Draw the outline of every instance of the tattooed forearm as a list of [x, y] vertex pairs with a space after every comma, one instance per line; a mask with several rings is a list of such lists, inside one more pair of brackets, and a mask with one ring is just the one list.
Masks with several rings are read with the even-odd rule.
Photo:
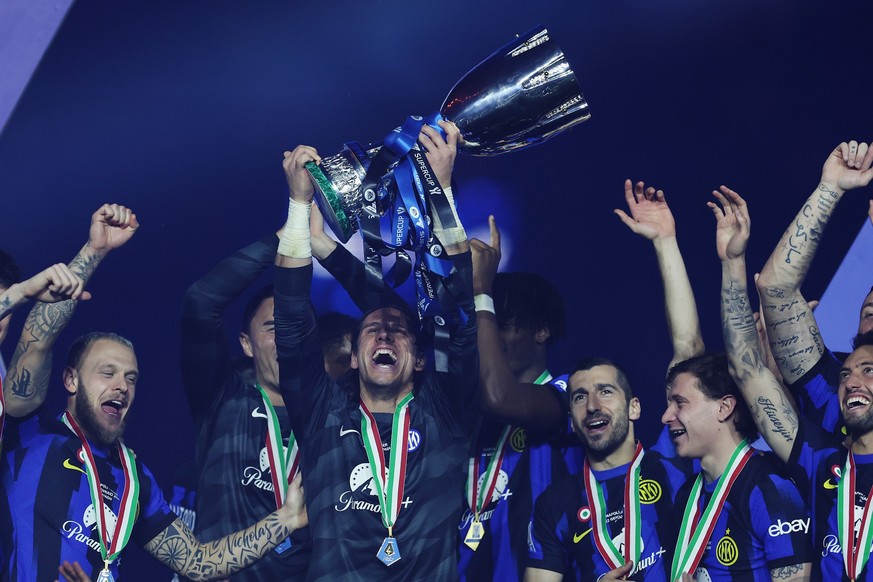
[[759, 371], [765, 364], [758, 343], [758, 338], [754, 318], [748, 300], [746, 288], [734, 284], [733, 280], [727, 280], [722, 295], [722, 319], [725, 344], [735, 370], [739, 374], [747, 375], [752, 371]]
[[819, 184], [817, 190], [804, 206], [796, 218], [794, 223], [782, 237], [786, 244], [782, 247], [785, 253], [784, 263], [791, 265], [803, 275], [807, 270], [821, 239], [822, 234], [839, 198], [838, 194], [823, 184]]
[[90, 277], [96, 269], [99, 264], [106, 255], [106, 251], [95, 251], [88, 242], [83, 248], [69, 264], [70, 270], [84, 281], [87, 282]]
[[794, 565], [776, 568], [770, 570], [771, 580], [787, 580], [804, 571], [804, 564], [796, 564]]
[[[59, 335], [68, 324], [75, 310], [77, 301], [67, 300], [55, 303], [36, 303], [26, 318], [20, 339], [10, 362], [4, 394], [8, 399], [8, 412], [11, 416], [20, 417], [31, 413], [43, 403], [47, 394], [52, 366], [52, 348]], [[86, 282], [99, 260], [98, 255], [93, 252], [94, 260], [88, 260], [83, 248], [70, 265], [80, 264], [79, 270], [74, 272]]]
[[0, 301], [0, 318], [5, 317], [5, 315], [13, 309], [13, 303], [10, 297], [3, 297]]
[[753, 406], [753, 412], [757, 417], [761, 411], [764, 413], [772, 426], [770, 432], [774, 433], [782, 437], [789, 442], [793, 442], [795, 436], [797, 432], [798, 424], [797, 416], [792, 406], [786, 404], [783, 400], [778, 407], [770, 399], [760, 395], [757, 399], [756, 406]]
[[192, 580], [206, 580], [228, 576], [252, 564], [290, 535], [291, 530], [280, 522], [275, 512], [249, 528], [211, 542], [200, 543], [189, 529], [178, 519], [145, 546], [146, 551], [175, 571]]

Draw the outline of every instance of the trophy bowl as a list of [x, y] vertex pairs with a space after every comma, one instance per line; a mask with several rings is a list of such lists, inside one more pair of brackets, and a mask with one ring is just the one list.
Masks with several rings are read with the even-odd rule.
[[[536, 27], [524, 35], [520, 35], [493, 53], [468, 72], [447, 95], [440, 110], [441, 115], [458, 126], [465, 141], [458, 146], [460, 152], [476, 156], [498, 155], [538, 144], [569, 128], [590, 118], [590, 111], [574, 72], [560, 49], [544, 27]], [[372, 188], [362, 188], [373, 160], [381, 152], [382, 144], [374, 144], [365, 148], [356, 142], [348, 142], [338, 154], [323, 158], [320, 166], [310, 163], [306, 165], [315, 188], [315, 197], [326, 222], [343, 244], [358, 230], [363, 204], [375, 202], [377, 195]], [[387, 173], [377, 177], [382, 184], [389, 184], [392, 178], [390, 166]]]

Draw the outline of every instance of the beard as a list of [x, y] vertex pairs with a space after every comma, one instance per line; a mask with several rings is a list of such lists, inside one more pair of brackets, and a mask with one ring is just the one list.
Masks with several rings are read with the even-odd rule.
[[629, 430], [629, 420], [627, 415], [623, 415], [616, 417], [609, 417], [605, 415], [599, 414], [596, 416], [587, 418], [586, 422], [599, 417], [609, 420], [609, 424], [610, 430], [603, 434], [596, 435], [592, 438], [585, 434], [581, 427], [576, 426], [576, 432], [586, 449], [586, 454], [596, 459], [602, 459], [608, 456], [617, 450], [624, 442], [627, 437]]
[[871, 408], [861, 416], [855, 416], [848, 419], [843, 417], [844, 423], [849, 434], [854, 438], [861, 436], [868, 433], [873, 432], [873, 408]]
[[100, 422], [100, 407], [98, 402], [89, 397], [84, 385], [81, 381], [76, 397], [75, 406], [75, 417], [87, 437], [100, 447], [107, 447], [115, 443], [122, 435], [126, 426], [126, 415], [116, 427], [103, 427]]

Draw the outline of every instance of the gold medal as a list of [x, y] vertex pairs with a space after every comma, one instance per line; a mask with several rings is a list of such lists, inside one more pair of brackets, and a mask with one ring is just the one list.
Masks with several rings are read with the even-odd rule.
[[467, 531], [467, 533], [464, 542], [471, 550], [476, 551], [484, 535], [484, 528], [478, 517], [475, 517]]

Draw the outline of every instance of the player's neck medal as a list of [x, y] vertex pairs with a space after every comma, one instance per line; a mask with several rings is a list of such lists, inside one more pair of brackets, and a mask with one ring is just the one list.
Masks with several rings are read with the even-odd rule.
[[584, 483], [591, 513], [592, 533], [596, 547], [610, 569], [615, 569], [632, 560], [635, 567], [639, 566], [642, 549], [640, 504], [639, 491], [641, 462], [645, 454], [641, 444], [637, 443], [634, 455], [628, 469], [625, 481], [624, 496], [624, 542], [625, 556], [615, 546], [608, 531], [606, 521], [607, 509], [602, 490], [589, 466], [587, 458], [584, 463], [583, 473]]
[[471, 550], [476, 551], [484, 535], [484, 528], [480, 518], [484, 509], [490, 502], [496, 487], [511, 432], [513, 427], [508, 425], [501, 430], [496, 446], [480, 482], [479, 476], [480, 464], [483, 448], [479, 438], [482, 432], [481, 422], [476, 432], [477, 436], [474, 440], [476, 449], [469, 462], [468, 477], [466, 486], [467, 502], [473, 514], [473, 518], [465, 537], [464, 542]]
[[[469, 461], [468, 477], [466, 485], [466, 494], [468, 506], [473, 514], [473, 518], [463, 541], [471, 550], [476, 551], [484, 536], [484, 527], [481, 521], [481, 516], [484, 509], [490, 502], [494, 493], [513, 427], [508, 425], [503, 428], [500, 434], [492, 456], [488, 463], [480, 485], [479, 481], [480, 461], [485, 446], [480, 441], [482, 426], [481, 421], [476, 430], [473, 442], [475, 447], [474, 452]], [[533, 383], [540, 385], [550, 381], [552, 377], [549, 371], [545, 369]]]
[[[837, 513], [839, 541], [841, 546], [845, 571], [849, 579], [853, 582], [864, 569], [870, 555], [873, 538], [871, 531], [870, 509], [873, 504], [873, 489], [868, 493], [867, 502], [862, 514], [858, 516], [855, 510], [856, 476], [856, 470], [853, 454], [850, 448], [846, 462], [837, 485], [838, 493], [838, 509]], [[854, 533], [854, 525], [860, 522], [857, 540]]]
[[732, 455], [724, 472], [721, 476], [712, 496], [701, 514], [699, 507], [699, 501], [703, 487], [703, 472], [699, 473], [692, 488], [682, 519], [678, 541], [671, 568], [671, 582], [680, 581], [684, 573], [693, 573], [702, 558], [716, 522], [723, 508], [727, 496], [733, 484], [748, 461], [753, 456], [754, 452], [745, 439], [738, 444]]
[[380, 548], [377, 554], [377, 558], [387, 566], [389, 566], [401, 559], [401, 557], [397, 543], [396, 538], [392, 537], [389, 531], [389, 536], [384, 539]]
[[97, 582], [114, 582], [114, 578], [111, 573], [109, 569], [109, 562], [104, 562], [105, 566], [103, 570], [99, 574], [97, 578]]
[[[274, 498], [278, 510], [284, 505], [289, 485], [298, 472], [300, 459], [299, 449], [293, 432], [289, 432], [288, 447], [283, 447], [281, 430], [278, 416], [265, 390], [260, 384], [255, 384], [262, 397], [267, 418], [267, 431], [265, 447], [268, 455]], [[289, 536], [274, 549], [275, 553], [282, 554], [293, 546]]]
[[93, 507], [97, 518], [98, 539], [100, 551], [105, 567], [98, 575], [97, 582], [115, 582], [108, 565], [117, 557], [130, 539], [138, 505], [140, 488], [134, 454], [121, 441], [117, 442], [119, 458], [124, 480], [124, 488], [120, 496], [121, 502], [114, 530], [109, 530], [107, 515], [108, 509], [104, 503], [99, 475], [93, 453], [85, 435], [69, 412], [62, 414], [62, 420], [79, 438], [82, 445], [78, 456], [83, 462]]
[[379, 502], [383, 525], [388, 529], [388, 536], [383, 540], [376, 557], [388, 567], [401, 559], [397, 541], [393, 534], [393, 527], [399, 515], [406, 477], [406, 463], [408, 451], [410, 422], [409, 405], [413, 398], [411, 391], [396, 405], [392, 421], [389, 463], [386, 468], [385, 458], [377, 423], [362, 400], [359, 406], [362, 414], [361, 432]]

